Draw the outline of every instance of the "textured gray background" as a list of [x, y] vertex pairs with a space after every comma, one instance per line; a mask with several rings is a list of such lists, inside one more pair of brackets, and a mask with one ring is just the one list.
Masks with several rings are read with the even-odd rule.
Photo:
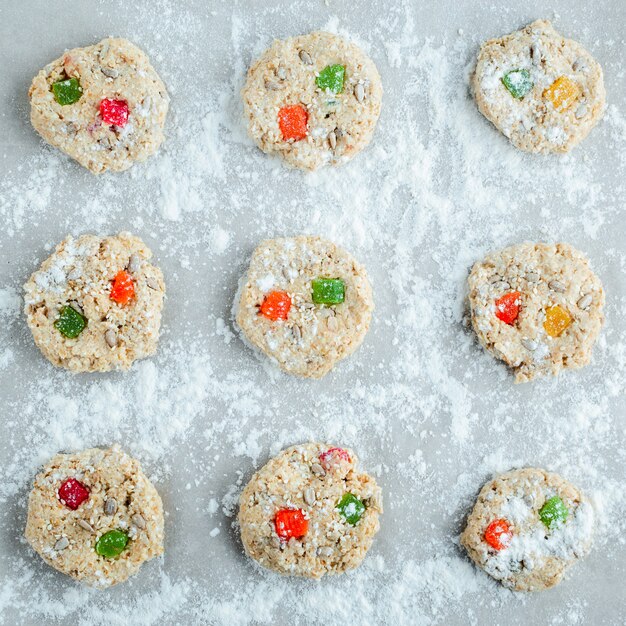
[[[493, 470], [533, 463], [558, 469], [591, 491], [602, 487], [605, 475], [617, 486], [625, 479], [623, 396], [624, 353], [621, 324], [625, 296], [623, 248], [624, 134], [615, 121], [598, 129], [561, 167], [570, 172], [579, 162], [584, 187], [573, 191], [531, 181], [549, 171], [558, 179], [558, 161], [511, 156], [512, 149], [467, 104], [459, 114], [471, 120], [471, 132], [491, 134], [490, 144], [477, 152], [485, 172], [484, 196], [472, 196], [456, 150], [434, 135], [443, 125], [420, 90], [422, 65], [413, 73], [410, 60], [427, 38], [454, 51], [459, 27], [464, 31], [453, 76], [463, 93], [465, 70], [480, 40], [510, 32], [537, 17], [558, 15], [557, 28], [587, 45], [605, 66], [609, 102], [623, 112], [626, 87], [623, 68], [626, 3], [619, 0], [593, 2], [328, 2], [154, 2], [27, 1], [14, 4], [4, 0], [0, 7], [0, 167], [2, 211], [0, 286], [18, 287], [66, 232], [134, 230], [153, 248], [169, 284], [163, 338], [155, 367], [174, 378], [155, 394], [162, 402], [187, 374], [176, 363], [197, 345], [204, 350], [197, 363], [213, 366], [212, 384], [204, 384], [203, 406], [182, 432], [156, 418], [153, 432], [134, 405], [150, 399], [127, 400], [131, 412], [109, 425], [106, 410], [89, 398], [88, 386], [131, 392], [139, 374], [74, 377], [53, 370], [38, 353], [19, 315], [2, 328], [3, 345], [12, 347], [13, 361], [0, 372], [4, 405], [0, 427], [0, 457], [4, 486], [0, 524], [3, 623], [242, 623], [256, 612], [258, 623], [333, 623], [343, 602], [363, 607], [356, 622], [545, 624], [550, 623], [624, 624], [624, 496], [618, 496], [609, 533], [566, 583], [550, 593], [517, 598], [482, 580], [478, 591], [454, 597], [454, 579], [404, 596], [399, 614], [388, 612], [403, 559], [460, 558], [453, 543], [476, 491]], [[44, 148], [28, 122], [27, 90], [33, 75], [66, 48], [93, 43], [110, 34], [124, 35], [146, 49], [173, 94], [167, 141], [159, 158], [176, 160], [193, 135], [187, 126], [226, 106], [228, 123], [219, 130], [226, 177], [206, 171], [206, 182], [193, 181], [203, 209], [183, 212], [180, 221], [164, 220], [157, 208], [163, 200], [156, 160], [130, 174], [98, 179]], [[362, 193], [364, 241], [351, 229], [338, 193], [326, 193], [296, 172], [285, 172], [246, 144], [236, 118], [236, 95], [246, 64], [272, 39], [321, 28], [334, 15], [341, 27], [365, 41], [382, 74], [386, 100], [372, 150], [339, 173], [320, 179], [346, 186], [346, 198]], [[366, 582], [357, 577], [326, 582], [319, 589], [301, 581], [280, 581], [253, 568], [243, 557], [230, 517], [207, 512], [211, 497], [227, 503], [234, 485], [279, 446], [311, 438], [344, 441], [358, 450], [367, 467], [380, 467], [387, 508], [373, 553], [386, 559], [381, 573], [369, 562]], [[261, 237], [329, 229], [339, 214], [337, 237], [367, 265], [376, 291], [377, 315], [365, 345], [351, 361], [321, 383], [270, 377], [236, 338], [227, 344], [215, 334], [215, 318], [229, 319], [231, 300], [248, 255]], [[566, 239], [589, 254], [608, 291], [607, 328], [593, 367], [558, 381], [518, 387], [477, 347], [462, 325], [463, 280], [469, 265], [487, 251], [526, 238]], [[20, 542], [29, 480], [38, 465], [57, 449], [109, 444], [114, 439], [139, 455], [156, 478], [168, 512], [166, 560], [147, 565], [133, 582], [102, 594], [86, 593], [50, 570]], [[452, 218], [430, 217], [433, 207], [418, 183], [386, 187], [398, 124], [410, 120], [412, 133], [437, 151], [431, 188], [452, 201]], [[32, 172], [47, 171], [41, 159], [57, 159], [51, 195], [39, 198], [36, 186], [21, 216], [11, 194], [29, 189]], [[63, 432], [45, 397], [56, 388], [77, 413], [70, 433]], [[580, 410], [607, 427], [601, 432], [579, 430], [577, 440], [557, 434]], [[451, 299], [441, 310], [418, 307], [414, 330], [397, 317], [396, 307], [443, 297]], [[189, 581], [178, 609], [166, 603], [171, 590], [159, 578], [164, 570], [171, 581]], [[212, 254], [210, 231], [216, 222], [232, 235], [225, 254]], [[467, 403], [471, 438], [454, 442], [454, 419]], [[390, 67], [385, 41], [404, 41], [405, 65]], [[522, 194], [507, 210], [497, 202], [510, 179], [518, 181]], [[418, 446], [423, 452], [428, 478], [415, 478], [415, 465], [402, 465]], [[416, 268], [415, 293], [393, 274], [404, 262]], [[283, 595], [266, 614], [253, 607], [278, 589]], [[61, 594], [75, 607], [73, 613], [50, 605]], [[249, 431], [258, 454], [241, 454]], [[404, 257], [397, 249], [405, 236], [415, 244]], [[409, 359], [420, 365], [415, 376], [403, 368]], [[445, 377], [428, 373], [441, 359]], [[487, 462], [494, 440], [499, 461]], [[219, 538], [208, 540], [207, 531], [219, 525]], [[493, 416], [501, 414], [503, 429], [494, 429]], [[150, 435], [141, 443], [133, 436], [137, 430]], [[147, 609], [166, 601], [161, 613]]]

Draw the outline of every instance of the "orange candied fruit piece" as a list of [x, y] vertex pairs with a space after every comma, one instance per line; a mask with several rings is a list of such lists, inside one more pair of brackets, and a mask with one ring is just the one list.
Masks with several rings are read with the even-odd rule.
[[292, 302], [288, 293], [281, 291], [272, 291], [266, 295], [264, 300], [260, 307], [260, 313], [272, 321], [276, 321], [280, 319], [285, 320], [287, 319]]
[[301, 104], [283, 106], [278, 113], [278, 121], [282, 136], [285, 141], [291, 140], [298, 141], [303, 139], [307, 136], [308, 130], [308, 112]]
[[489, 524], [486, 529], [484, 535], [485, 541], [493, 548], [498, 551], [508, 547], [512, 538], [512, 532], [508, 521], [504, 519], [496, 519]]
[[274, 519], [275, 530], [278, 536], [282, 539], [287, 541], [291, 538], [299, 539], [305, 536], [308, 531], [308, 520], [305, 518], [304, 513], [301, 509], [282, 509], [277, 512]]
[[120, 270], [117, 274], [114, 279], [110, 294], [111, 299], [122, 306], [128, 304], [135, 294], [135, 289], [133, 280], [130, 274], [124, 270]]
[[517, 290], [503, 295], [495, 301], [495, 314], [497, 318], [509, 325], [512, 325], [518, 317], [520, 308], [520, 300], [521, 294]]
[[552, 337], [557, 337], [561, 335], [564, 330], [568, 328], [572, 321], [570, 314], [565, 309], [558, 305], [554, 305], [546, 310], [546, 317], [543, 325], [547, 334]]
[[564, 111], [574, 104], [580, 94], [580, 89], [577, 84], [566, 76], [560, 76], [553, 82], [551, 86], [546, 89], [543, 94], [553, 105], [558, 112]]

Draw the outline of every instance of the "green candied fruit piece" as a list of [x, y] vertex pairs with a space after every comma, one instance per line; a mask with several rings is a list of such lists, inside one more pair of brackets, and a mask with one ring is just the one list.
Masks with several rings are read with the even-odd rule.
[[96, 542], [95, 549], [98, 554], [107, 558], [115, 558], [119, 556], [126, 547], [129, 540], [127, 533], [120, 530], [111, 530], [102, 535]]
[[340, 93], [343, 91], [345, 74], [345, 66], [337, 64], [327, 66], [320, 72], [315, 81], [318, 87], [323, 90], [329, 91], [333, 93]]
[[63, 106], [72, 104], [78, 101], [83, 96], [83, 90], [78, 79], [76, 78], [69, 78], [71, 79], [62, 80], [57, 82], [52, 85], [52, 91], [55, 99], [59, 104]]
[[54, 323], [55, 328], [64, 336], [71, 339], [77, 338], [87, 325], [87, 318], [86, 318], [73, 308], [69, 306], [65, 306], [61, 309], [59, 318]]
[[348, 523], [354, 526], [361, 518], [366, 508], [364, 504], [361, 500], [351, 493], [345, 493], [338, 503], [336, 507]]
[[538, 513], [541, 520], [548, 529], [552, 529], [557, 524], [565, 521], [568, 516], [568, 510], [563, 501], [559, 496], [553, 496], [546, 501]]
[[502, 82], [511, 95], [517, 99], [523, 99], [530, 91], [533, 88], [534, 84], [531, 79], [529, 71], [524, 69], [516, 69], [505, 74], [502, 79]]
[[345, 284], [343, 280], [339, 279], [324, 278], [320, 278], [312, 281], [312, 299], [315, 304], [339, 304], [345, 301]]

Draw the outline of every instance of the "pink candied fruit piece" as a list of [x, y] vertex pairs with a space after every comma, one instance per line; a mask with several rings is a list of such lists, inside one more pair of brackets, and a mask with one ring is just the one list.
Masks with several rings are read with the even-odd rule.
[[319, 455], [320, 464], [327, 470], [335, 463], [339, 461], [344, 461], [349, 462], [351, 461], [350, 457], [348, 453], [344, 448], [334, 447], [324, 452]]
[[110, 99], [106, 98], [100, 102], [100, 112], [102, 119], [105, 124], [118, 126], [119, 127], [123, 127], [127, 124], [129, 112], [127, 101]]

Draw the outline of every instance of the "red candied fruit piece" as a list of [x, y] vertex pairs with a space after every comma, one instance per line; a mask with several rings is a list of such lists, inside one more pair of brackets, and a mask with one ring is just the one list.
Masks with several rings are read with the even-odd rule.
[[346, 450], [338, 447], [334, 447], [324, 452], [319, 455], [320, 464], [327, 470], [338, 460], [342, 460], [350, 462], [350, 456]]
[[285, 541], [291, 538], [301, 538], [307, 534], [308, 530], [308, 521], [304, 516], [304, 512], [300, 509], [282, 509], [277, 512], [274, 519], [275, 529], [278, 536]]
[[105, 124], [118, 126], [119, 127], [123, 127], [127, 124], [129, 112], [127, 101], [110, 99], [106, 98], [100, 102], [100, 112], [102, 119]]
[[280, 319], [285, 320], [287, 319], [292, 302], [288, 293], [281, 291], [273, 291], [268, 293], [260, 307], [260, 313], [272, 321], [276, 321]]
[[135, 296], [135, 290], [133, 280], [130, 274], [124, 270], [120, 270], [115, 277], [113, 283], [110, 294], [110, 298], [120, 305], [126, 305]]
[[512, 532], [509, 523], [504, 519], [496, 519], [487, 526], [484, 536], [485, 541], [493, 548], [498, 551], [508, 547], [512, 538]]
[[521, 294], [517, 290], [503, 295], [495, 301], [495, 314], [497, 318], [509, 325], [512, 325], [518, 317], [520, 308], [520, 300]]
[[306, 137], [308, 130], [308, 112], [302, 105], [289, 105], [281, 108], [278, 114], [278, 121], [282, 136], [285, 141], [291, 140], [298, 141]]
[[59, 488], [58, 493], [59, 498], [63, 504], [72, 510], [76, 510], [83, 502], [89, 498], [89, 491], [86, 486], [74, 478], [68, 478], [63, 482]]

